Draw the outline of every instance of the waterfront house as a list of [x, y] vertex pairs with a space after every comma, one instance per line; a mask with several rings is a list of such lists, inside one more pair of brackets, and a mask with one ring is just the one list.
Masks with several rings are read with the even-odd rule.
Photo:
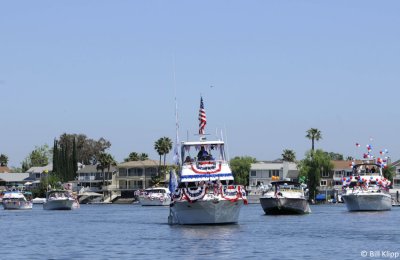
[[77, 186], [80, 191], [83, 187], [87, 191], [97, 192], [101, 192], [103, 185], [103, 180], [105, 182], [105, 186], [109, 186], [112, 185], [113, 175], [117, 172], [117, 168], [113, 166], [110, 167], [110, 169], [106, 168], [105, 167], [104, 172], [96, 165], [82, 165], [77, 172], [77, 179], [78, 181]]
[[400, 189], [400, 160], [398, 160], [396, 161], [391, 164], [395, 169], [395, 174], [393, 180], [393, 189], [397, 189], [396, 190]]
[[116, 178], [117, 189], [121, 192], [121, 197], [132, 197], [134, 192], [134, 191], [147, 188], [151, 186], [151, 181], [152, 177], [158, 175], [159, 169], [159, 162], [155, 160], [146, 160], [142, 161], [131, 161], [122, 163], [117, 165], [118, 171]]
[[0, 173], [0, 185], [4, 191], [5, 188], [9, 189], [13, 187], [17, 187], [16, 188], [20, 187], [22, 188], [29, 180], [29, 173]]
[[274, 161], [262, 161], [251, 164], [250, 172], [249, 177], [249, 188], [253, 189], [261, 185], [266, 185], [272, 182], [272, 176], [279, 177], [280, 179], [284, 179], [288, 178], [297, 182], [299, 173], [297, 167], [296, 163], [279, 160]]

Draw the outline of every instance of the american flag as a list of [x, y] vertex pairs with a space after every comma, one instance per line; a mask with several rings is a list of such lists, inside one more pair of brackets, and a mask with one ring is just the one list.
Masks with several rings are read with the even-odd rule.
[[200, 103], [199, 118], [199, 134], [205, 134], [206, 119], [206, 115], [205, 111], [202, 96], [201, 99]]

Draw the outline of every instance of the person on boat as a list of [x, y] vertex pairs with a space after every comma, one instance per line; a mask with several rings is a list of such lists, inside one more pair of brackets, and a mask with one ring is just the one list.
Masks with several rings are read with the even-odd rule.
[[371, 169], [371, 173], [375, 173], [376, 171], [375, 167], [372, 167]]
[[198, 151], [198, 156], [197, 156], [199, 161], [203, 160], [207, 160], [205, 159], [207, 158], [209, 154], [208, 153], [205, 149], [204, 146], [201, 146], [201, 148], [199, 152]]
[[192, 162], [192, 158], [191, 160], [190, 156], [187, 156], [185, 159], [185, 163], [189, 163]]

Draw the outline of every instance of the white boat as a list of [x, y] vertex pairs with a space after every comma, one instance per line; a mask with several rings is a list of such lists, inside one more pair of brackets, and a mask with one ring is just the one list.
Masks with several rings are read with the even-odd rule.
[[306, 186], [305, 184], [301, 184], [297, 182], [287, 181], [275, 181], [270, 184], [269, 188], [263, 194], [260, 199], [260, 202], [265, 214], [302, 214], [311, 213], [311, 210], [309, 204], [306, 199], [304, 189]]
[[391, 196], [388, 191], [389, 181], [384, 178], [382, 174], [382, 168], [380, 164], [370, 163], [361, 163], [353, 166], [353, 176], [343, 178], [343, 192], [342, 197], [349, 211], [380, 211], [391, 210], [392, 206], [392, 201]]
[[[170, 188], [172, 200], [170, 207], [170, 214], [168, 220], [169, 224], [222, 224], [237, 223], [241, 207], [247, 203], [246, 192], [242, 185], [233, 185], [234, 179], [231, 169], [226, 158], [224, 147], [225, 143], [221, 140], [211, 141], [206, 140], [204, 131], [206, 123], [206, 117], [203, 102], [201, 98], [199, 116], [199, 131], [200, 141], [190, 141], [182, 142], [180, 152], [180, 167], [179, 182], [175, 183], [175, 172], [171, 170], [170, 183]], [[179, 159], [178, 148], [176, 146], [175, 155], [175, 160]]]
[[48, 210], [70, 210], [74, 207], [74, 203], [76, 203], [76, 201], [68, 191], [64, 190], [52, 190], [48, 192], [47, 193], [46, 197], [46, 201], [43, 205], [43, 209]]
[[35, 198], [32, 200], [33, 204], [42, 204], [46, 202], [46, 198], [42, 198], [36, 197], [38, 198]]
[[139, 201], [142, 206], [169, 206], [171, 202], [171, 198], [169, 189], [168, 188], [160, 187], [152, 187], [154, 188], [150, 188], [143, 190], [145, 191], [140, 192], [138, 197]]
[[6, 210], [21, 210], [32, 209], [32, 202], [31, 200], [27, 200], [26, 196], [21, 192], [19, 191], [9, 191], [11, 192], [6, 192], [3, 197], [2, 202], [3, 208]]

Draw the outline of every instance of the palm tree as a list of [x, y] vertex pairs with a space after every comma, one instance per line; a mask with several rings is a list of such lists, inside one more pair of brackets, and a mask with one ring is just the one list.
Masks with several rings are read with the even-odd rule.
[[4, 154], [1, 154], [0, 157], [0, 166], [7, 166], [8, 162], [8, 156]]
[[322, 139], [321, 131], [315, 128], [309, 128], [311, 129], [307, 130], [307, 134], [306, 137], [312, 141], [312, 152], [314, 152], [314, 142], [316, 141], [320, 141], [318, 140]]
[[154, 149], [156, 150], [160, 157], [160, 167], [161, 165], [161, 156], [164, 156], [164, 167], [166, 164], [166, 156], [170, 151], [172, 148], [172, 142], [170, 138], [166, 137], [162, 137], [155, 142]]
[[141, 161], [148, 160], [149, 159], [148, 154], [144, 153], [141, 153], [139, 156], [139, 160]]
[[285, 149], [284, 151], [283, 149], [282, 157], [284, 161], [293, 162], [296, 160], [296, 156], [294, 151], [293, 150]]
[[131, 152], [128, 157], [129, 158], [124, 159], [125, 162], [132, 161], [139, 161], [139, 154], [135, 152]]
[[117, 163], [116, 162], [112, 155], [104, 152], [101, 152], [98, 159], [99, 164], [97, 166], [97, 170], [101, 169], [103, 177], [103, 191], [104, 193], [105, 179], [105, 174], [104, 170], [106, 169], [108, 170], [108, 174], [110, 174], [110, 170], [111, 166], [116, 166]]

